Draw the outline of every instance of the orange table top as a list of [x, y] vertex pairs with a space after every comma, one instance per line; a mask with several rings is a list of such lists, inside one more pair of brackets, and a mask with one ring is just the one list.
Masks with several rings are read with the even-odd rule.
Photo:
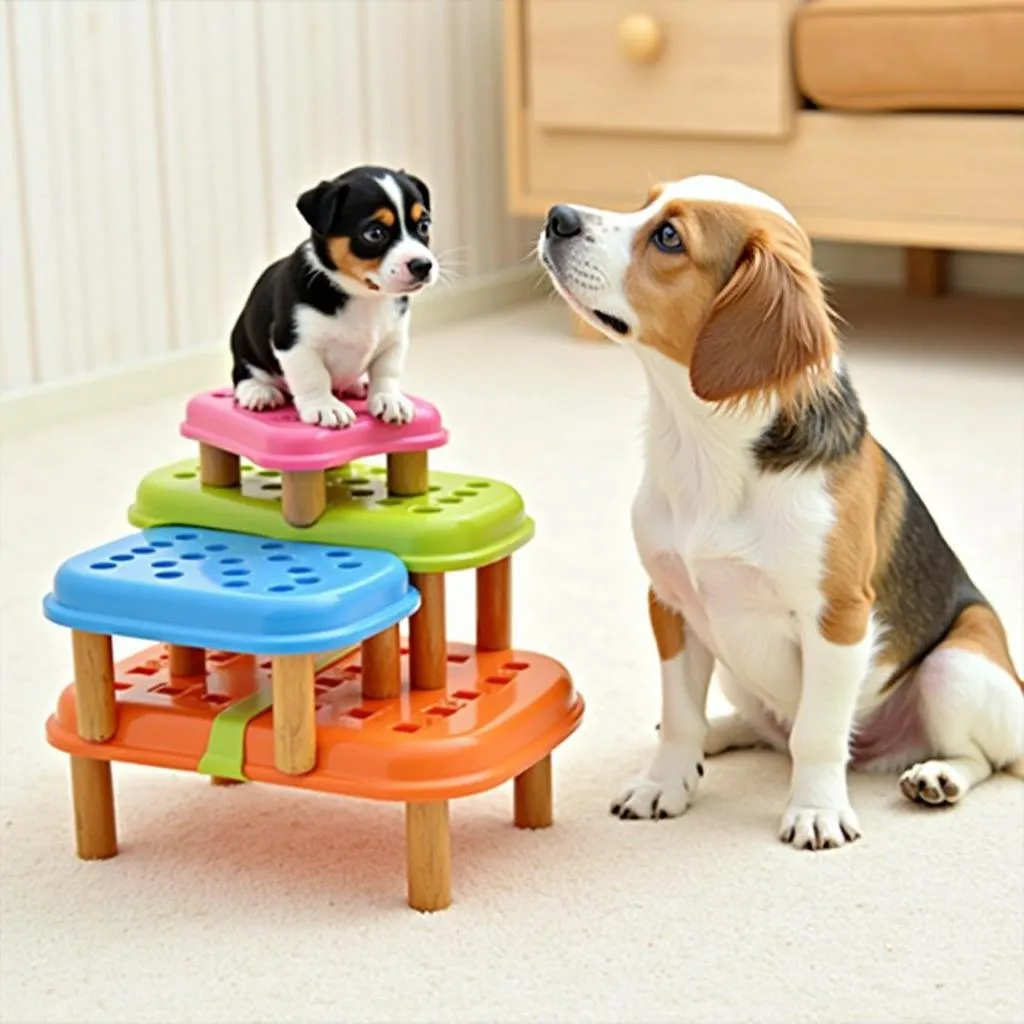
[[[403, 689], [398, 699], [363, 702], [360, 691], [360, 650], [354, 651], [316, 674], [317, 764], [311, 772], [300, 777], [274, 770], [272, 712], [267, 709], [252, 720], [245, 735], [244, 772], [251, 780], [374, 799], [412, 801], [447, 799], [484, 791], [507, 781], [546, 756], [577, 728], [585, 706], [564, 667], [552, 659], [526, 651], [477, 652], [472, 645], [448, 645], [448, 682], [444, 690], [420, 691], [409, 688], [407, 656], [402, 655]], [[158, 645], [120, 662], [114, 669], [119, 728], [109, 741], [96, 744], [77, 736], [74, 686], [66, 687], [47, 725], [47, 738], [54, 747], [72, 755], [195, 771], [208, 746], [213, 720], [224, 708], [270, 686], [270, 660], [264, 657], [213, 652], [207, 654], [207, 677], [170, 678], [165, 648]]]

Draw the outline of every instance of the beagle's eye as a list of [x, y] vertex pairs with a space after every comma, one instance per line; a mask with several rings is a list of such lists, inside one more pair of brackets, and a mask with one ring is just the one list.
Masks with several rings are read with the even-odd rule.
[[429, 217], [424, 215], [416, 224], [416, 231], [419, 238], [425, 241], [429, 239], [431, 223]]
[[682, 237], [671, 223], [665, 222], [658, 227], [653, 233], [651, 239], [655, 246], [664, 253], [681, 253], [684, 249]]
[[362, 239], [371, 244], [379, 244], [385, 240], [387, 236], [387, 232], [380, 223], [374, 222], [362, 231]]

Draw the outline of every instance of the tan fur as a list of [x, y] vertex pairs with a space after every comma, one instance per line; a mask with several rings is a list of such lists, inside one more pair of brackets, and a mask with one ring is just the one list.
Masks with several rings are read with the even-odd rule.
[[880, 551], [877, 510], [887, 475], [887, 469], [881, 449], [869, 434], [857, 453], [831, 473], [829, 489], [835, 504], [835, 521], [828, 539], [821, 587], [825, 602], [819, 622], [820, 634], [832, 643], [847, 645], [861, 641], [866, 634], [875, 597], [872, 581], [876, 574], [880, 552], [887, 560], [895, 533], [887, 519], [884, 545], [888, 550]]
[[[816, 388], [832, 382], [831, 364], [837, 348], [829, 310], [811, 262], [810, 244], [801, 230], [771, 212], [729, 204], [676, 201], [668, 202], [637, 234], [625, 290], [633, 309], [640, 317], [640, 340], [688, 368], [695, 394], [711, 402], [747, 401], [774, 392], [785, 405], [796, 405]], [[650, 241], [651, 233], [663, 222], [670, 221], [684, 240], [685, 253], [661, 253]]]
[[1023, 687], [1024, 683], [1018, 675], [1011, 659], [1005, 629], [995, 612], [987, 605], [975, 604], [964, 609], [955, 621], [939, 648], [954, 648], [979, 654], [1003, 669]]
[[350, 248], [350, 239], [346, 237], [334, 237], [328, 239], [327, 244], [328, 251], [335, 266], [341, 272], [371, 288], [377, 291], [380, 287], [368, 279], [367, 275], [378, 270], [381, 263], [380, 259], [365, 260], [353, 255]]
[[684, 649], [684, 625], [682, 617], [679, 613], [660, 602], [655, 595], [653, 589], [648, 590], [649, 617], [661, 660], [670, 660]]
[[411, 211], [411, 216], [414, 222], [419, 221], [426, 211], [424, 207], [421, 203], [417, 202], [413, 204]]
[[807, 254], [803, 252], [793, 229], [785, 234], [757, 231], [750, 236], [734, 275], [718, 296], [695, 347], [690, 369], [691, 383], [696, 394], [711, 402], [744, 401], [773, 392], [785, 407], [798, 406], [821, 385], [831, 383], [833, 358], [837, 351], [837, 343], [821, 288]]
[[383, 224], [389, 227], [394, 226], [396, 219], [394, 212], [390, 208], [382, 207], [375, 211], [374, 217]]

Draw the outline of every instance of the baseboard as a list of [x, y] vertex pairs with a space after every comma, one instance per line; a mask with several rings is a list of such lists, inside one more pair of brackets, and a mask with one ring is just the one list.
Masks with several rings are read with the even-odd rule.
[[[229, 382], [231, 365], [226, 342], [218, 342], [155, 358], [0, 395], [0, 439], [8, 439], [64, 421], [77, 419], [101, 409], [108, 411], [133, 406], [178, 393], [197, 391]], [[416, 302], [413, 329], [417, 338], [438, 328], [536, 298], [537, 270], [533, 265], [523, 265], [457, 282], [451, 288], [437, 287]]]

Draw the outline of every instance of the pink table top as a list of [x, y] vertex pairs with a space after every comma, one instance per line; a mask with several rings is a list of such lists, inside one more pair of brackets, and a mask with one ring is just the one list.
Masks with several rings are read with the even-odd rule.
[[357, 420], [348, 428], [334, 429], [303, 424], [291, 404], [279, 409], [256, 412], [242, 409], [234, 402], [232, 389], [223, 388], [201, 393], [189, 401], [180, 431], [183, 436], [239, 455], [264, 468], [286, 471], [314, 471], [337, 467], [359, 458], [382, 454], [425, 450], [442, 446], [449, 440], [438, 410], [428, 402], [411, 395], [407, 396], [414, 404], [417, 413], [411, 423], [402, 425], [385, 424], [371, 417], [364, 401], [346, 399], [346, 403], [357, 413]]

